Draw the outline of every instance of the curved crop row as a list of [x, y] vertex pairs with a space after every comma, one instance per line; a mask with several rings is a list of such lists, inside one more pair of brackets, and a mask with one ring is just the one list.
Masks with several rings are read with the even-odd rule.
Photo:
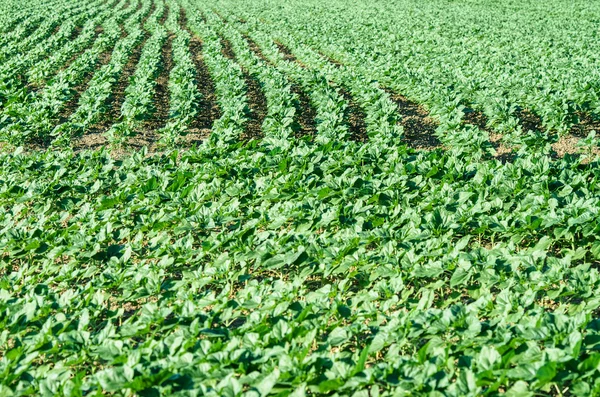
[[200, 18], [198, 9], [195, 4], [188, 0], [180, 0], [188, 16], [188, 28], [202, 40], [204, 60], [209, 70], [215, 85], [217, 101], [221, 110], [221, 117], [213, 124], [213, 132], [208, 140], [208, 144], [219, 147], [226, 147], [237, 142], [243, 132], [246, 121], [247, 100], [246, 95], [246, 87], [240, 66], [223, 55], [223, 49], [219, 36]]
[[[90, 46], [98, 36], [98, 27], [102, 25], [113, 13], [112, 7], [108, 7], [94, 17], [85, 20], [84, 25], [77, 37], [47, 59], [42, 62], [39, 62], [26, 72], [28, 81], [32, 84], [38, 86], [42, 86], [64, 65]], [[121, 0], [117, 6], [125, 4], [127, 0]], [[130, 9], [125, 12], [129, 12], [133, 11]]]
[[169, 147], [175, 145], [186, 132], [198, 112], [198, 104], [200, 96], [195, 80], [197, 73], [190, 51], [190, 34], [182, 29], [178, 20], [181, 10], [180, 6], [175, 3], [170, 3], [170, 13], [166, 23], [167, 29], [175, 36], [172, 42], [172, 57], [174, 64], [169, 76], [169, 119], [166, 125], [160, 130], [161, 142]]
[[135, 134], [137, 129], [145, 119], [149, 117], [153, 110], [153, 103], [154, 89], [159, 71], [161, 52], [164, 44], [167, 38], [167, 32], [163, 25], [159, 24], [156, 19], [160, 17], [166, 10], [164, 2], [159, 2], [154, 13], [146, 24], [147, 28], [151, 29], [152, 34], [146, 42], [130, 84], [125, 91], [126, 96], [121, 109], [122, 121], [112, 126], [106, 134], [110, 142], [119, 144], [124, 142], [127, 138]]
[[140, 9], [129, 19], [125, 25], [127, 36], [116, 44], [109, 62], [96, 72], [90, 81], [87, 88], [81, 95], [78, 102], [78, 107], [65, 123], [58, 125], [52, 134], [57, 136], [57, 143], [61, 142], [68, 143], [74, 134], [82, 134], [92, 125], [98, 122], [100, 118], [107, 110], [106, 103], [112, 92], [113, 88], [136, 47], [141, 43], [144, 37], [144, 32], [141, 28], [142, 19], [150, 12], [151, 2], [147, 0], [142, 2]]
[[49, 82], [44, 89], [28, 96], [25, 101], [12, 103], [5, 109], [5, 113], [8, 117], [1, 132], [9, 140], [15, 142], [24, 142], [32, 140], [40, 140], [45, 141], [49, 138], [48, 134], [54, 129], [57, 117], [65, 104], [74, 94], [72, 90], [86, 75], [93, 72], [99, 60], [99, 56], [114, 46], [121, 36], [120, 24], [133, 12], [130, 8], [111, 15], [103, 24], [103, 32], [99, 34], [93, 45], [81, 54], [66, 68], [59, 71]]

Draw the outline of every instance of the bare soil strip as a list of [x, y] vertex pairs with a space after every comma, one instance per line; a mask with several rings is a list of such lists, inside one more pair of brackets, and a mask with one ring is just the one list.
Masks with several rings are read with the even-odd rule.
[[248, 108], [246, 114], [248, 120], [244, 134], [242, 134], [241, 139], [244, 140], [258, 139], [262, 138], [262, 125], [267, 114], [267, 103], [266, 98], [258, 81], [245, 72], [244, 77], [247, 88]]
[[[314, 136], [317, 130], [315, 121], [316, 117], [316, 113], [315, 108], [311, 105], [309, 96], [302, 90], [300, 86], [296, 84], [291, 84], [291, 90], [297, 97], [293, 104], [296, 110], [294, 124], [291, 126], [295, 133], [296, 138], [301, 138], [305, 136]], [[260, 48], [248, 35], [244, 34], [243, 36], [248, 43], [251, 50], [262, 60], [269, 65], [274, 67], [273, 63], [265, 57]]]
[[398, 111], [402, 117], [400, 123], [404, 130], [404, 139], [410, 147], [417, 149], [433, 150], [442, 146], [438, 138], [434, 135], [438, 125], [437, 121], [430, 117], [429, 112], [422, 106], [397, 93], [387, 91], [390, 96], [392, 101], [398, 106]]
[[288, 47], [279, 42], [275, 41], [275, 44], [283, 55], [284, 59], [288, 61], [298, 63], [301, 67], [306, 68], [308, 67], [305, 65], [299, 60], [297, 58], [291, 51]]
[[[76, 150], [97, 149], [106, 145], [107, 140], [104, 134], [115, 122], [121, 118], [121, 108], [125, 99], [125, 90], [128, 86], [131, 77], [135, 71], [141, 55], [144, 46], [150, 35], [147, 31], [141, 42], [135, 49], [121, 72], [118, 81], [114, 85], [110, 96], [107, 101], [108, 109], [101, 122], [89, 128], [84, 135], [73, 140], [72, 146]], [[143, 19], [142, 26], [153, 12], [155, 8], [154, 3], [145, 18]]]
[[528, 109], [517, 109], [515, 115], [519, 121], [519, 123], [522, 127], [524, 131], [544, 131], [541, 118], [530, 110]]
[[463, 115], [462, 124], [469, 124], [473, 125], [477, 127], [481, 130], [491, 133], [491, 129], [487, 127], [488, 120], [487, 116], [482, 112], [478, 110], [475, 110], [471, 108], [464, 108], [463, 111]]
[[330, 63], [339, 68], [345, 65], [342, 64], [344, 63], [339, 62], [339, 61], [329, 56], [321, 51], [317, 51], [318, 54], [324, 58]]
[[[267, 103], [266, 98], [258, 82], [244, 69], [242, 69], [247, 89], [247, 96], [248, 108], [245, 113], [248, 119], [245, 130], [241, 137], [242, 140], [258, 139], [262, 137], [262, 125], [267, 114]], [[223, 55], [233, 61], [237, 62], [231, 43], [226, 39], [221, 37], [222, 51]]]
[[221, 113], [217, 101], [215, 86], [203, 58], [202, 41], [190, 31], [187, 25], [187, 17], [183, 8], [181, 8], [180, 17], [180, 24], [190, 35], [190, 50], [196, 70], [195, 81], [196, 79], [197, 88], [201, 95], [199, 102], [199, 110], [189, 129], [189, 133], [184, 137], [184, 141], [189, 144], [198, 143], [208, 137], [215, 121], [221, 117]]
[[[366, 142], [368, 139], [364, 112], [356, 102], [350, 93], [346, 89], [341, 89], [340, 94], [345, 99], [348, 104], [344, 117], [349, 127], [350, 135], [350, 139], [357, 142]], [[303, 127], [299, 135], [312, 135], [316, 134], [316, 127], [315, 120], [317, 115], [315, 109], [310, 105], [310, 101], [308, 96], [296, 86], [292, 86], [292, 91], [297, 94], [299, 98], [297, 112], [299, 119], [299, 124]], [[279, 42], [274, 42], [286, 60], [297, 63], [302, 68], [306, 69], [309, 68], [297, 58], [288, 47]]]
[[220, 38], [222, 48], [221, 51], [223, 55], [224, 56], [229, 59], [233, 61], [237, 62], [236, 59], [235, 54], [232, 47], [230, 42], [224, 38]]
[[600, 119], [594, 117], [588, 113], [580, 112], [576, 114], [578, 115], [579, 122], [572, 127], [570, 131], [571, 134], [578, 137], [585, 138], [593, 129], [600, 135]]
[[316, 111], [310, 102], [308, 95], [296, 84], [291, 85], [291, 91], [299, 98], [293, 103], [296, 110], [295, 124], [292, 127], [296, 134], [296, 138], [301, 138], [305, 136], [315, 137], [317, 130], [315, 121], [317, 116]]
[[76, 26], [71, 34], [70, 38], [69, 36], [69, 41], [73, 41], [80, 35], [83, 28], [81, 27], [83, 26]]
[[271, 66], [274, 66], [272, 62], [265, 57], [260, 48], [257, 44], [251, 37], [246, 34], [242, 33], [243, 38], [246, 40], [252, 52], [258, 56], [262, 61]]
[[126, 1], [126, 2], [121, 9], [121, 11], [128, 9], [130, 6], [131, 5], [130, 0]]
[[348, 104], [344, 113], [344, 118], [349, 127], [350, 139], [356, 142], [364, 142], [368, 141], [368, 137], [365, 120], [366, 116], [364, 112], [350, 93], [342, 87], [339, 92]]
[[[127, 140], [127, 146], [137, 149], [147, 146], [150, 153], [156, 150], [155, 146], [160, 137], [157, 131], [166, 125], [169, 115], [170, 106], [169, 103], [169, 90], [168, 85], [170, 73], [173, 67], [172, 52], [172, 43], [174, 38], [174, 34], [170, 32], [162, 49], [160, 64], [159, 68], [160, 72], [158, 77], [157, 77], [153, 99], [154, 109], [150, 118], [143, 123], [140, 133], [139, 133]], [[160, 25], [163, 27], [170, 11], [168, 7], [159, 20]]]

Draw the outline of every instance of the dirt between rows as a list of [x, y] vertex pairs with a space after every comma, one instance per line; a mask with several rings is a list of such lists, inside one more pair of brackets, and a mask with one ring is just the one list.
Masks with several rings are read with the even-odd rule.
[[[108, 144], [105, 134], [114, 123], [121, 118], [121, 108], [125, 99], [125, 91], [136, 68], [142, 53], [143, 48], [150, 35], [147, 31], [143, 39], [134, 50], [127, 63], [123, 68], [118, 80], [114, 85], [110, 96], [107, 101], [107, 109], [100, 122], [90, 127], [85, 134], [74, 139], [72, 145], [76, 151], [88, 149], [97, 149]], [[156, 9], [153, 3], [147, 14], [143, 19], [142, 26]]]
[[[337, 91], [343, 97], [346, 102], [347, 106], [345, 110], [344, 117], [350, 133], [350, 139], [356, 142], [366, 142], [368, 139], [367, 128], [365, 120], [366, 116], [362, 109], [348, 90], [343, 87]], [[308, 69], [307, 65], [303, 63], [294, 55], [290, 49], [280, 42], [275, 42], [275, 44], [283, 56], [286, 61], [294, 62], [304, 69]], [[316, 115], [316, 112], [312, 106], [308, 107], [312, 109], [312, 114], [313, 126]], [[305, 98], [301, 98], [301, 103], [306, 102], [311, 103], [306, 95]], [[312, 128], [316, 131], [316, 127]]]
[[[293, 104], [295, 111], [295, 116], [292, 128], [294, 130], [296, 139], [308, 136], [313, 138], [316, 133], [316, 110], [312, 105], [308, 96], [297, 83], [291, 82], [290, 90], [295, 97]], [[254, 40], [246, 34], [242, 35], [247, 42], [252, 52], [258, 56], [263, 62], [271, 67], [275, 67], [275, 65], [265, 56], [260, 48]]]
[[[153, 107], [150, 117], [143, 123], [137, 134], [129, 138], [127, 142], [127, 146], [132, 148], [138, 150], [146, 146], [150, 152], [156, 151], [156, 145], [160, 137], [157, 131], [166, 125], [169, 115], [170, 106], [169, 101], [169, 91], [168, 86], [169, 76], [173, 66], [172, 53], [172, 44], [174, 35], [170, 32], [162, 48], [159, 69], [159, 73], [156, 79], [156, 83], [154, 88]], [[165, 10], [158, 23], [163, 27], [168, 17], [171, 10], [165, 4]]]
[[[247, 90], [247, 106], [246, 113], [247, 121], [245, 130], [241, 137], [242, 140], [260, 139], [263, 135], [262, 130], [262, 125], [267, 114], [267, 103], [266, 98], [258, 81], [243, 68], [242, 69], [243, 76]], [[227, 39], [221, 37], [222, 53], [225, 57], [237, 63], [236, 56], [231, 44]]]
[[182, 138], [188, 145], [197, 144], [201, 142], [209, 136], [214, 123], [217, 120], [221, 117], [221, 111], [218, 105], [215, 86], [203, 57], [203, 43], [188, 27], [188, 22], [185, 10], [181, 7], [179, 20], [182, 28], [186, 30], [191, 37], [190, 44], [190, 51], [196, 70], [196, 74], [195, 79], [197, 88], [200, 93], [198, 112], [189, 129], [189, 133]]

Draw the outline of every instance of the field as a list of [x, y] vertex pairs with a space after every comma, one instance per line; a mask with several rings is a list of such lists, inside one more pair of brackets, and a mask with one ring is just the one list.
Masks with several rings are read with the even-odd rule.
[[0, 395], [259, 396], [469, 396], [600, 395], [600, 146], [595, 131], [600, 129], [600, 58], [598, 54], [598, 3], [586, 1], [532, 0], [357, 0], [3, 0], [0, 4]]

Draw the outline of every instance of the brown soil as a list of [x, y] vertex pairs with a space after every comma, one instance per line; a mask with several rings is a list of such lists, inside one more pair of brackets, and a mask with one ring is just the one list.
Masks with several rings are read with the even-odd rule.
[[306, 136], [315, 136], [317, 131], [316, 124], [316, 112], [310, 101], [308, 95], [297, 85], [293, 84], [291, 87], [291, 91], [299, 98], [293, 103], [296, 110], [296, 116], [294, 125], [292, 127], [296, 133], [296, 137], [299, 138]]
[[172, 50], [172, 42], [175, 36], [170, 33], [162, 49], [161, 60], [159, 68], [160, 72], [156, 81], [154, 97], [153, 96], [154, 111], [151, 118], [145, 124], [145, 128], [149, 128], [156, 131], [162, 128], [167, 122], [169, 118], [169, 112], [170, 108], [169, 101], [169, 88], [168, 86], [170, 73], [173, 67]]
[[463, 111], [463, 115], [462, 124], [470, 124], [475, 126], [484, 131], [491, 132], [487, 125], [488, 121], [487, 116], [483, 112], [469, 108], [465, 108]]
[[[243, 140], [247, 140], [260, 138], [262, 135], [262, 125], [267, 114], [267, 101], [260, 85], [247, 71], [243, 70], [243, 74], [247, 89], [247, 96], [248, 108], [246, 111], [246, 115], [248, 119], [245, 131], [240, 138]], [[221, 37], [222, 50], [222, 54], [229, 59], [236, 62], [236, 57], [231, 44], [227, 39]]]
[[273, 63], [265, 57], [260, 48], [252, 38], [246, 34], [242, 34], [242, 35], [246, 41], [247, 41], [252, 52], [254, 52], [262, 61], [271, 66], [273, 66]]
[[[350, 139], [357, 142], [366, 142], [368, 139], [364, 112], [350, 93], [350, 92], [343, 88], [339, 90], [340, 95], [345, 99], [348, 105], [345, 111], [344, 117], [349, 128], [350, 135]], [[299, 104], [301, 107], [298, 112], [299, 116], [304, 119], [305, 126], [302, 127], [307, 132], [301, 131], [299, 135], [315, 134], [316, 130], [314, 121], [317, 113], [312, 108], [307, 96], [305, 94], [303, 98], [299, 96]], [[286, 46], [278, 42], [274, 42], [286, 60], [296, 63], [306, 70], [307, 66], [300, 62]], [[338, 67], [342, 66], [340, 63], [319, 52], [324, 57], [331, 63]], [[313, 112], [302, 112], [302, 109], [311, 109]], [[299, 120], [301, 126], [303, 121]]]
[[100, 145], [104, 145], [106, 141], [104, 134], [113, 124], [113, 123], [121, 118], [121, 108], [125, 99], [125, 90], [129, 85], [129, 81], [135, 70], [140, 58], [143, 47], [149, 35], [147, 33], [146, 36], [134, 51], [127, 64], [125, 65], [117, 82], [114, 86], [111, 94], [108, 100], [109, 108], [101, 122], [93, 126], [87, 131], [85, 135], [77, 139], [73, 144], [74, 147], [83, 149], [85, 148], [90, 149], [95, 148]]
[[262, 137], [262, 125], [267, 114], [267, 103], [266, 98], [258, 81], [245, 72], [244, 73], [244, 77], [247, 88], [248, 109], [246, 111], [246, 115], [248, 119], [245, 131], [240, 138], [243, 140], [258, 139]]
[[[572, 134], [568, 134], [559, 138], [559, 140], [551, 145], [552, 147], [552, 158], [561, 158], [567, 155], [575, 156], [578, 157], [585, 154], [585, 155], [589, 154], [593, 157], [600, 156], [600, 147], [594, 147], [591, 152], [592, 153], [587, 153], [585, 148], [578, 146], [579, 141], [583, 138]], [[589, 157], [582, 161], [583, 164], [588, 164], [594, 159]]]
[[131, 4], [129, 0], [127, 1], [126, 2], [121, 9], [121, 11], [125, 10], [129, 8]]
[[518, 109], [515, 113], [515, 115], [519, 121], [519, 123], [522, 127], [524, 131], [544, 131], [542, 125], [542, 121], [540, 117], [531, 111], [527, 109]]
[[489, 133], [489, 139], [491, 144], [497, 153], [494, 157], [504, 163], [513, 161], [516, 155], [517, 154], [513, 153], [511, 148], [505, 145], [501, 142], [503, 135], [495, 132], [488, 131]]
[[195, 77], [197, 88], [201, 95], [198, 112], [190, 127], [189, 132], [184, 140], [189, 144], [196, 143], [206, 138], [209, 134], [215, 121], [221, 117], [221, 113], [217, 101], [215, 86], [203, 58], [202, 45], [202, 41], [187, 28], [187, 17], [183, 8], [181, 8], [180, 19], [180, 25], [191, 35], [190, 46], [190, 50], [196, 69], [196, 75]]
[[86, 131], [86, 134], [77, 138], [72, 141], [72, 146], [75, 152], [79, 152], [83, 150], [94, 150], [99, 149], [107, 145], [107, 137], [103, 134], [106, 130], [93, 127]]
[[340, 95], [344, 98], [348, 105], [345, 111], [344, 117], [349, 127], [350, 139], [357, 142], [366, 142], [368, 138], [366, 129], [365, 114], [353, 97], [346, 89], [342, 88], [339, 91]]
[[571, 127], [570, 133], [575, 136], [585, 138], [592, 130], [596, 131], [600, 138], [600, 119], [596, 118], [588, 113], [579, 112], [577, 115], [579, 122]]
[[73, 41], [81, 34], [82, 28], [81, 26], [76, 26], [71, 34], [70, 38], [69, 36], [69, 41]]
[[303, 68], [307, 68], [307, 66], [305, 65], [299, 60], [297, 58], [291, 51], [288, 47], [279, 42], [275, 41], [275, 45], [278, 47], [279, 51], [283, 54], [284, 60], [297, 63]]
[[579, 153], [580, 149], [577, 145], [579, 138], [572, 135], [564, 135], [556, 142], [551, 145], [554, 152], [552, 157], [563, 157], [568, 154], [570, 155], [574, 155]]
[[[160, 137], [157, 131], [166, 125], [169, 118], [169, 87], [168, 89], [169, 76], [173, 66], [172, 53], [172, 42], [175, 35], [170, 32], [162, 49], [160, 71], [159, 76], [157, 77], [153, 99], [154, 109], [150, 118], [144, 122], [139, 133], [129, 138], [126, 144], [135, 149], [140, 149], [146, 145], [148, 148], [149, 152], [153, 152]], [[163, 25], [168, 17], [169, 9], [167, 8], [158, 22]]]
[[343, 66], [345, 66], [341, 62], [331, 57], [320, 51], [318, 51], [318, 54], [324, 58], [330, 63], [339, 68]]
[[[72, 63], [78, 58], [86, 51], [90, 48], [89, 46], [84, 49], [76, 53], [54, 73], [49, 76], [45, 83], [38, 84], [34, 84], [38, 89], [43, 88], [47, 83], [49, 81], [59, 72], [57, 71], [63, 71], [69, 68]], [[100, 24], [95, 29], [94, 36], [90, 42], [90, 43], [94, 43], [98, 39], [99, 35], [105, 31]], [[79, 34], [81, 32], [81, 28], [75, 30], [79, 30]]]
[[[72, 145], [76, 151], [87, 149], [96, 149], [106, 145], [107, 140], [104, 134], [113, 124], [113, 123], [121, 118], [121, 108], [125, 99], [125, 89], [129, 86], [129, 81], [135, 70], [140, 59], [142, 50], [150, 35], [147, 31], [140, 44], [134, 50], [128, 62], [123, 68], [118, 80], [114, 85], [110, 96], [108, 99], [108, 110], [102, 120], [102, 121], [89, 128], [84, 135], [73, 140]], [[142, 26], [153, 12], [155, 7], [154, 3], [145, 18], [143, 19]]]
[[59, 31], [62, 25], [61, 24], [57, 24], [53, 29], [51, 33], [50, 32], [50, 36], [52, 36], [56, 35]]
[[233, 61], [236, 61], [236, 57], [231, 44], [229, 41], [221, 37], [220, 39], [222, 48], [221, 51], [223, 55], [224, 56], [229, 59]]
[[438, 124], [429, 114], [425, 108], [418, 104], [401, 95], [388, 91], [392, 100], [398, 105], [398, 111], [402, 117], [400, 124], [404, 127], [404, 139], [410, 147], [417, 149], [422, 149], [431, 150], [441, 147], [441, 143], [438, 138], [434, 135]]

